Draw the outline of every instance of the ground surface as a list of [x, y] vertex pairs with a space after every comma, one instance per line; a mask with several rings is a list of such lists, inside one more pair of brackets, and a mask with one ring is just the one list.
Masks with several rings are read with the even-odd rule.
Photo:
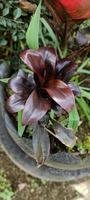
[[[30, 176], [26, 174], [15, 166], [9, 159], [0, 147], [0, 173], [3, 172], [3, 173], [6, 177], [6, 179], [10, 182], [12, 191], [14, 192], [13, 198], [9, 199], [12, 200], [12, 199], [15, 200], [90, 200], [90, 192], [89, 190], [90, 180], [81, 180], [77, 182], [61, 183], [52, 183], [44, 181], [44, 182], [41, 181]], [[8, 198], [4, 199], [7, 200], [8, 200]], [[0, 200], [2, 200], [2, 198], [0, 198]]]

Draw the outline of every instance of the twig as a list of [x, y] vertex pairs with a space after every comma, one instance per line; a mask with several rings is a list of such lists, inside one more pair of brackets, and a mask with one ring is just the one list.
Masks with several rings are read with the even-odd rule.
[[85, 46], [87, 47], [82, 47], [81, 49], [74, 52], [70, 55], [66, 58], [72, 59], [73, 57], [78, 56], [80, 55], [86, 51], [90, 50], [90, 46]]

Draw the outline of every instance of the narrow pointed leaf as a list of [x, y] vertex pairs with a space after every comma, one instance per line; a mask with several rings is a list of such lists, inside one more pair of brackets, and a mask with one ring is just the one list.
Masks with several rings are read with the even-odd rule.
[[89, 123], [90, 123], [90, 107], [83, 97], [79, 98], [76, 99], [79, 105], [82, 110], [82, 111], [84, 114]]
[[55, 137], [61, 141], [59, 142], [61, 142], [65, 145], [71, 148], [74, 147], [74, 146], [76, 142], [76, 138], [72, 130], [73, 129], [66, 128], [61, 125], [57, 123], [56, 122], [54, 129], [55, 133]]
[[60, 140], [63, 144], [71, 148], [73, 148], [76, 142], [76, 138], [73, 132], [72, 133], [72, 129], [66, 128], [61, 125], [57, 123], [56, 124], [54, 128], [55, 133], [55, 137]]
[[78, 126], [79, 126], [79, 122], [80, 122], [79, 116], [76, 106], [74, 106], [74, 107], [70, 113], [69, 114], [69, 122], [68, 127], [73, 129], [76, 130], [77, 130]]
[[48, 31], [49, 35], [54, 43], [54, 48], [57, 48], [59, 52], [61, 58], [62, 57], [63, 57], [61, 50], [59, 46], [59, 43], [57, 38], [54, 32], [47, 21], [42, 17], [41, 20], [42, 25], [43, 24], [47, 31]]
[[50, 151], [50, 142], [48, 134], [44, 129], [43, 127], [42, 127], [38, 124], [37, 123], [35, 127], [34, 125], [33, 134], [33, 149], [35, 156], [38, 166], [42, 166], [40, 165], [44, 164], [45, 160], [48, 158]]
[[83, 89], [80, 89], [81, 95], [83, 97], [88, 98], [86, 99], [90, 100], [90, 91], [87, 91]]
[[26, 40], [29, 47], [30, 48], [35, 49], [39, 48], [39, 37], [40, 23], [40, 19], [41, 5], [41, 0], [40, 2], [35, 12], [35, 13], [32, 18], [27, 31], [26, 34]]
[[22, 111], [19, 111], [18, 114], [18, 133], [20, 137], [22, 137], [25, 129], [25, 126], [22, 125]]

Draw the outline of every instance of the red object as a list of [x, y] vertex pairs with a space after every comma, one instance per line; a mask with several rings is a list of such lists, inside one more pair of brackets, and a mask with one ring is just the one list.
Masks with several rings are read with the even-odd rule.
[[65, 21], [65, 17], [69, 16], [70, 17], [74, 20], [82, 20], [90, 18], [90, 0], [48, 0], [48, 1], [57, 12], [61, 19], [63, 18]]

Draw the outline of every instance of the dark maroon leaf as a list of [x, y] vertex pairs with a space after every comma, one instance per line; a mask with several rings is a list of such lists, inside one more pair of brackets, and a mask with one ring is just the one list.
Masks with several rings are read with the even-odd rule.
[[58, 117], [59, 117], [63, 114], [65, 114], [65, 110], [64, 110], [57, 104], [56, 103], [55, 112], [57, 116]]
[[50, 63], [53, 67], [55, 70], [56, 58], [57, 58], [56, 55], [55, 49], [54, 49], [50, 47], [46, 48], [48, 47], [43, 47], [45, 48], [40, 48], [40, 49], [35, 51], [30, 49], [26, 50], [20, 54], [20, 57], [25, 64], [32, 70], [37, 74], [41, 82], [43, 81], [44, 75], [45, 65], [45, 61], [49, 61], [47, 62]]
[[[43, 50], [44, 60], [46, 65], [47, 63], [48, 67], [50, 63], [50, 65], [53, 69], [54, 72], [55, 70], [56, 61], [58, 57], [55, 49], [51, 47], [45, 47], [45, 50]], [[42, 49], [43, 49], [43, 48], [42, 47]]]
[[63, 144], [71, 148], [73, 148], [76, 142], [76, 138], [73, 132], [72, 133], [72, 129], [66, 128], [61, 125], [57, 123], [56, 123], [54, 127], [55, 135], [56, 138], [60, 140]]
[[23, 109], [24, 108], [25, 100], [23, 97], [16, 94], [13, 94], [12, 97], [11, 95], [7, 101], [7, 110], [12, 113], [15, 113]]
[[44, 128], [39, 125], [40, 124], [35, 124], [37, 125], [34, 125], [33, 134], [33, 149], [35, 156], [38, 166], [39, 167], [44, 164], [44, 163], [48, 157], [50, 152], [50, 142], [48, 134], [44, 129]]
[[73, 83], [68, 83], [68, 85], [71, 90], [74, 94], [75, 96], [79, 96], [80, 94], [80, 90], [78, 86], [77, 86]]
[[56, 67], [56, 78], [64, 81], [67, 82], [70, 80], [74, 73], [77, 67], [77, 66], [78, 65], [70, 60], [66, 59], [62, 59], [58, 61]]
[[[25, 109], [23, 111], [23, 124], [26, 125], [34, 123], [40, 120], [47, 112], [51, 107], [56, 109], [57, 106], [62, 109], [59, 109], [59, 113], [60, 115], [63, 110], [69, 112], [70, 112], [73, 107], [75, 102], [73, 93], [77, 93], [79, 91], [74, 87], [76, 86], [69, 85], [69, 86], [65, 84], [62, 80], [66, 81], [67, 82], [71, 77], [75, 70], [77, 66], [77, 65], [70, 60], [66, 59], [64, 59], [58, 60], [58, 58], [55, 49], [50, 47], [45, 47], [35, 51], [30, 49], [29, 49], [25, 51], [20, 54], [21, 59], [29, 66], [29, 68], [33, 70], [33, 76], [30, 76], [21, 70], [9, 81], [9, 86], [15, 94], [11, 97], [9, 98], [8, 102], [8, 106], [12, 111], [17, 112], [21, 109]], [[20, 107], [19, 109], [19, 105], [20, 103]]]
[[19, 70], [19, 72], [13, 76], [10, 80], [8, 85], [10, 89], [12, 89], [13, 92], [21, 94], [19, 93], [22, 93], [22, 88], [24, 84], [22, 84], [26, 81], [27, 77], [27, 74], [21, 70]]
[[50, 80], [55, 78], [56, 73], [55, 72], [55, 65], [53, 68], [52, 63], [49, 62], [49, 60], [46, 60], [45, 63], [45, 67], [46, 67], [44, 71], [44, 83], [46, 83]]
[[10, 80], [8, 85], [11, 90], [12, 88], [12, 91], [20, 95], [24, 95], [23, 98], [25, 98], [27, 100], [28, 97], [34, 88], [35, 87], [35, 83], [33, 78], [32, 76], [28, 76], [26, 73], [21, 70], [19, 70], [19, 71], [16, 76], [15, 74]]
[[75, 103], [74, 96], [71, 90], [63, 81], [57, 80], [51, 80], [50, 82], [49, 80], [47, 87], [46, 85], [45, 89], [54, 101], [58, 104], [65, 110], [68, 112], [70, 112], [73, 107]]
[[46, 113], [49, 109], [50, 108], [50, 104], [48, 100], [47, 102], [47, 99], [42, 98], [37, 92], [37, 91], [34, 90], [29, 97], [26, 102], [25, 107], [23, 113], [23, 124], [25, 125], [34, 123], [41, 119]]

